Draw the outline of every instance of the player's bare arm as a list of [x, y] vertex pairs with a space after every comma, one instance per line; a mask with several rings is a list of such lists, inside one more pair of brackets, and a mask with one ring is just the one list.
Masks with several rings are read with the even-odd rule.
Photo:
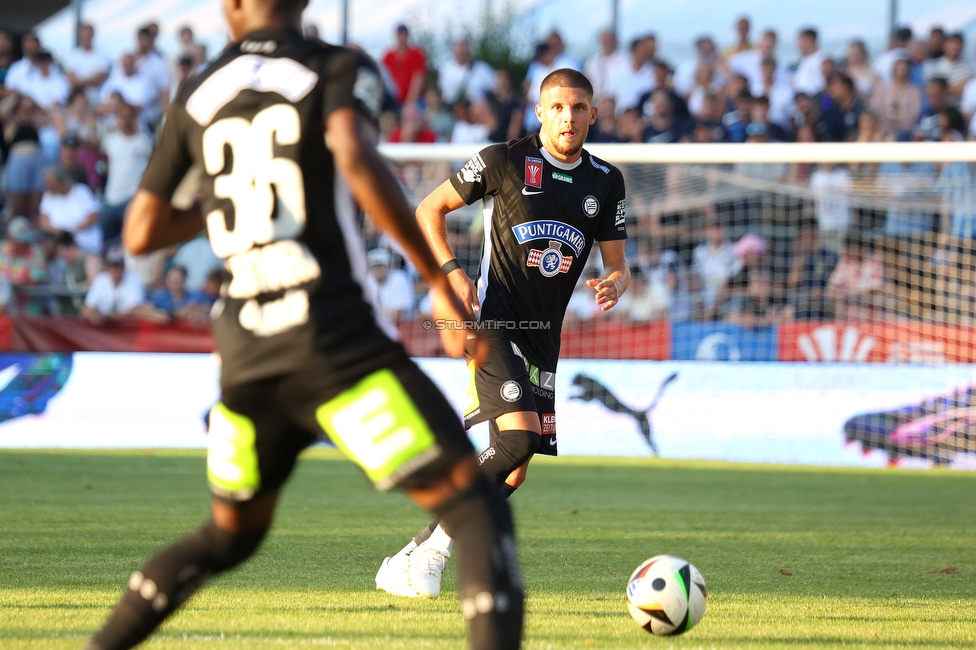
[[170, 202], [144, 189], [140, 189], [133, 198], [128, 207], [124, 222], [123, 241], [127, 249], [133, 254], [140, 255], [164, 248], [192, 239], [204, 230], [204, 220], [197, 203], [187, 210], [180, 210], [173, 207]]
[[[373, 144], [360, 115], [353, 108], [343, 108], [330, 113], [327, 124], [327, 143], [334, 157], [337, 168], [347, 182], [356, 201], [381, 230], [393, 237], [406, 253], [422, 278], [431, 287], [432, 311], [435, 318], [460, 322], [467, 319], [466, 311], [458, 299], [425, 239], [398, 184]], [[442, 345], [449, 356], [459, 358], [465, 353], [466, 345], [468, 354], [480, 363], [487, 354], [487, 346], [476, 332], [457, 329], [445, 329], [441, 331]]]
[[607, 311], [617, 305], [621, 297], [629, 285], [630, 273], [625, 254], [625, 240], [613, 240], [599, 243], [601, 254], [604, 264], [604, 274], [602, 279], [587, 280], [587, 285], [596, 289], [596, 301], [602, 311]]
[[[438, 263], [442, 266], [446, 263], [456, 259], [456, 255], [451, 249], [447, 239], [447, 226], [446, 218], [449, 213], [465, 205], [464, 201], [450, 181], [445, 181], [425, 198], [417, 208], [416, 217], [422, 231]], [[462, 268], [456, 268], [447, 272], [448, 279], [454, 292], [464, 306], [472, 310], [468, 317], [473, 320], [474, 312], [480, 311], [480, 304], [475, 284]]]

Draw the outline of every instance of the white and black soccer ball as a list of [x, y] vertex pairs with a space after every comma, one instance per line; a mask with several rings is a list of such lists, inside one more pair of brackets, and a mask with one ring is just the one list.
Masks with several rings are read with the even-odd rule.
[[631, 617], [641, 628], [655, 635], [662, 636], [680, 635], [693, 627], [701, 620], [706, 608], [707, 590], [704, 579], [698, 569], [684, 559], [668, 555], [659, 555], [646, 560], [631, 575], [627, 588], [628, 609]]

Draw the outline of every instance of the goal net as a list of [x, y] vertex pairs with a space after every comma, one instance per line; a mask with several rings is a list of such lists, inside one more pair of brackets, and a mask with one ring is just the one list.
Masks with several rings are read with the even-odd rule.
[[[611, 360], [624, 376], [635, 361], [652, 361], [705, 382], [687, 407], [714, 410], [714, 427], [724, 426], [722, 413], [772, 409], [786, 419], [801, 418], [785, 407], [793, 398], [800, 407], [834, 411], [849, 445], [860, 452], [885, 454], [891, 463], [907, 458], [940, 465], [970, 459], [976, 454], [976, 397], [974, 393], [976, 344], [976, 143], [778, 144], [757, 143], [745, 145], [592, 145], [587, 150], [623, 169], [627, 190], [627, 255], [632, 275], [630, 289], [615, 309], [601, 314], [583, 280], [603, 273], [597, 247], [588, 261], [564, 322], [561, 359]], [[385, 145], [383, 149], [414, 204], [457, 171], [479, 148], [453, 145]], [[481, 203], [451, 213], [448, 224], [451, 243], [468, 275], [476, 279], [483, 241]], [[400, 313], [400, 327], [410, 351], [422, 356], [438, 355], [436, 334], [424, 329], [424, 304], [417, 295], [409, 311]], [[385, 246], [367, 226], [369, 246]], [[783, 436], [804, 424], [783, 421]]]

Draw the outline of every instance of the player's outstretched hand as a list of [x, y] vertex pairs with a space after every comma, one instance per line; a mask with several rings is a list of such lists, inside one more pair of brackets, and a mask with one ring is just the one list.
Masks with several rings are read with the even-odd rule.
[[473, 360], [479, 366], [486, 360], [488, 352], [488, 343], [481, 336], [479, 331], [470, 327], [471, 317], [452, 288], [446, 283], [443, 285], [431, 287], [431, 301], [432, 317], [440, 330], [442, 344], [447, 355], [454, 358], [462, 358]]
[[463, 269], [456, 269], [447, 276], [452, 289], [459, 299], [461, 303], [469, 313], [468, 320], [475, 320], [475, 313], [480, 311], [481, 307], [476, 286]]
[[619, 300], [620, 294], [617, 284], [613, 280], [607, 279], [598, 280], [592, 279], [585, 282], [588, 286], [593, 287], [596, 291], [596, 300], [597, 304], [604, 312], [616, 306]]

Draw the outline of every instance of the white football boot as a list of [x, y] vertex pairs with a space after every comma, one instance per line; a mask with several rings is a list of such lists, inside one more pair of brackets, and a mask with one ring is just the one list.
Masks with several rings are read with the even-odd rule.
[[418, 597], [436, 599], [440, 596], [442, 574], [451, 555], [447, 550], [433, 548], [427, 545], [423, 544], [412, 551], [408, 557], [408, 566], [409, 582]]
[[393, 595], [412, 598], [416, 598], [420, 596], [417, 591], [410, 583], [409, 564], [411, 552], [403, 550], [394, 556], [385, 558], [375, 577], [376, 589]]

